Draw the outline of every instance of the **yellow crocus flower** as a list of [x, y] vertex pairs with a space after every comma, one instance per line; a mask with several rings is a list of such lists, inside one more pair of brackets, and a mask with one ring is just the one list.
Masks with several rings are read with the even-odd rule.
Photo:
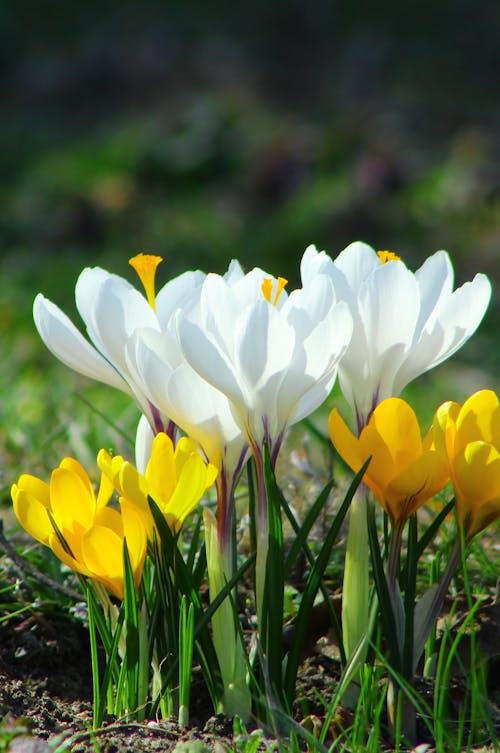
[[437, 450], [441, 452], [448, 463], [450, 475], [455, 489], [457, 518], [459, 524], [464, 530], [466, 539], [471, 538], [489, 525], [500, 516], [500, 406], [498, 397], [492, 390], [481, 390], [470, 396], [462, 406], [450, 400], [439, 407], [434, 417], [434, 443]]
[[127, 502], [122, 503], [120, 511], [108, 505], [114, 489], [108, 477], [103, 474], [97, 497], [87, 473], [80, 463], [72, 458], [65, 458], [52, 473], [49, 484], [30, 474], [22, 474], [11, 490], [15, 514], [23, 528], [36, 539], [53, 550], [60, 560], [74, 570], [103, 584], [118, 598], [123, 599], [123, 543], [126, 538], [135, 585], [138, 586], [146, 553], [147, 541], [145, 529], [135, 508]]
[[150, 539], [154, 526], [148, 503], [148, 496], [152, 497], [160, 509], [173, 533], [178, 533], [186, 517], [195, 509], [204, 493], [214, 482], [218, 472], [215, 466], [204, 461], [194, 440], [183, 436], [177, 443], [175, 449], [169, 436], [161, 432], [154, 439], [150, 458], [144, 475], [140, 474], [134, 466], [119, 456], [111, 457], [105, 450], [101, 450], [98, 456], [98, 464], [111, 481], [119, 493], [121, 501], [127, 500], [134, 505], [146, 526]]
[[390, 517], [393, 525], [402, 525], [419, 507], [443, 488], [449, 477], [447, 464], [440, 453], [432, 447], [432, 436], [430, 432], [423, 440], [415, 413], [406, 401], [400, 398], [388, 398], [380, 403], [373, 411], [367, 424], [361, 431], [359, 437], [353, 434], [334, 408], [329, 417], [329, 430], [332, 441], [341, 456], [354, 472], [358, 471], [370, 456], [371, 460], [363, 479]]

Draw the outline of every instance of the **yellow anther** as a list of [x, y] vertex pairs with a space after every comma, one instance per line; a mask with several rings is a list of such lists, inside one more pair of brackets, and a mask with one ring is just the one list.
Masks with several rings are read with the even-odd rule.
[[387, 262], [394, 261], [400, 261], [401, 259], [399, 256], [392, 252], [387, 250], [381, 250], [376, 253], [380, 259], [382, 264], [386, 264]]
[[277, 283], [276, 292], [273, 300], [272, 301], [273, 283], [273, 278], [265, 278], [262, 283], [261, 288], [263, 294], [265, 299], [270, 303], [275, 306], [276, 306], [281, 294], [288, 282], [288, 280], [282, 277], [277, 277]]
[[129, 263], [134, 269], [138, 275], [144, 287], [148, 301], [153, 310], [156, 310], [155, 297], [155, 280], [156, 270], [159, 264], [163, 261], [162, 257], [143, 253], [140, 253], [130, 259]]

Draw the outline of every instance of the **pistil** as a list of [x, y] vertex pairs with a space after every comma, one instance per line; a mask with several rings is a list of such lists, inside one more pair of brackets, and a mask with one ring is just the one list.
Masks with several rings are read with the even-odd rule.
[[134, 269], [138, 275], [144, 287], [148, 301], [152, 309], [156, 311], [155, 290], [155, 280], [156, 270], [159, 264], [163, 261], [163, 257], [140, 253], [130, 259], [129, 263]]

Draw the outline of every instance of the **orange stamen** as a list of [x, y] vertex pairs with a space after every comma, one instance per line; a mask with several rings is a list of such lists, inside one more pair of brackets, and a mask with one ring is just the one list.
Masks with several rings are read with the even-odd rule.
[[144, 287], [148, 301], [153, 310], [156, 310], [155, 297], [155, 280], [156, 270], [159, 264], [163, 261], [162, 257], [143, 253], [140, 253], [130, 259], [129, 263], [134, 269], [138, 275]]
[[273, 278], [265, 278], [262, 283], [261, 288], [263, 294], [265, 299], [270, 303], [275, 306], [276, 306], [281, 294], [288, 282], [288, 280], [282, 277], [278, 277], [276, 283], [277, 281], [277, 286], [275, 295], [272, 301], [273, 283]]
[[377, 254], [383, 265], [391, 261], [400, 261], [401, 259], [399, 256], [392, 252], [387, 250], [379, 250]]

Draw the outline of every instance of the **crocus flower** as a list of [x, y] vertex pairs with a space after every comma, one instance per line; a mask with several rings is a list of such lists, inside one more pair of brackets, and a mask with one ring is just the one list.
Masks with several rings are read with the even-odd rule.
[[[313, 245], [306, 249], [301, 264], [303, 285], [317, 276], [326, 275], [334, 285], [337, 297], [348, 303], [353, 319], [353, 335], [339, 368], [339, 384], [354, 413], [359, 433], [366, 424], [372, 411], [384, 399], [398, 395], [413, 379], [442, 362], [458, 350], [476, 330], [487, 308], [491, 294], [491, 286], [486, 276], [481, 274], [453, 292], [453, 269], [448, 254], [442, 250], [429, 257], [414, 274], [395, 253], [384, 251], [378, 253], [365, 243], [357, 242], [351, 244], [333, 260], [324, 252], [319, 253]], [[357, 493], [351, 506], [347, 547], [347, 564], [344, 579], [344, 595], [352, 587], [354, 596], [360, 594], [359, 603], [363, 611], [346, 618], [352, 627], [343, 634], [353, 633], [352, 650], [366, 633], [368, 622], [368, 557], [365, 498]]]
[[338, 298], [348, 303], [354, 322], [353, 337], [339, 367], [339, 381], [344, 394], [354, 411], [359, 429], [364, 425], [375, 406], [385, 398], [398, 395], [413, 379], [444, 361], [458, 350], [476, 330], [486, 311], [491, 295], [491, 285], [485, 274], [477, 274], [472, 281], [453, 291], [453, 267], [446, 251], [439, 251], [429, 257], [415, 273], [411, 272], [400, 258], [389, 252], [377, 252], [365, 243], [357, 242], [351, 244], [333, 260], [324, 252], [318, 253], [313, 245], [306, 249], [301, 264], [301, 273], [304, 284], [318, 275], [326, 274], [332, 281]]
[[231, 285], [218, 275], [208, 275], [202, 286], [197, 310], [194, 314], [177, 313], [177, 324], [180, 341], [186, 360], [195, 371], [228, 398], [234, 418], [249, 444], [254, 455], [259, 478], [258, 499], [258, 530], [256, 574], [257, 612], [261, 613], [267, 552], [267, 503], [263, 473], [263, 446], [267, 445], [273, 464], [276, 460], [287, 427], [305, 417], [319, 406], [329, 394], [336, 377], [337, 367], [351, 337], [352, 325], [347, 305], [337, 302], [331, 281], [323, 274], [302, 290], [296, 290], [289, 297], [284, 289], [286, 281], [282, 278], [273, 279], [257, 267]]
[[[457, 402], [447, 401], [437, 409], [433, 423], [433, 445], [442, 456], [449, 469], [450, 476], [454, 487], [457, 522], [463, 532], [464, 539], [468, 541], [500, 517], [500, 406], [498, 397], [492, 390], [481, 390], [470, 396], [461, 407]], [[462, 536], [457, 536], [444, 571], [439, 582], [432, 587], [417, 606], [415, 621], [414, 667], [419, 660], [430, 632], [437, 619], [450, 584], [462, 555]]]
[[156, 431], [163, 429], [168, 425], [167, 417], [160, 417], [157, 407], [149, 403], [142, 387], [134, 378], [127, 365], [125, 353], [126, 344], [136, 329], [143, 327], [152, 328], [159, 331], [166, 326], [169, 319], [178, 306], [190, 304], [204, 277], [202, 271], [187, 272], [171, 280], [155, 296], [154, 289], [155, 272], [162, 257], [140, 254], [130, 260], [144, 287], [146, 297], [126, 280], [98, 267], [84, 269], [78, 279], [75, 290], [76, 306], [85, 324], [91, 343], [87, 341], [69, 319], [57, 306], [40, 294], [36, 296], [33, 309], [35, 323], [41, 337], [51, 352], [69, 367], [82, 374], [117, 388], [134, 397], [140, 408]]
[[409, 516], [444, 487], [449, 477], [448, 468], [440, 452], [432, 448], [432, 430], [423, 440], [415, 413], [409, 404], [400, 398], [388, 398], [380, 403], [371, 414], [368, 424], [362, 429], [359, 437], [352, 433], [335, 408], [329, 416], [329, 430], [332, 441], [339, 453], [350, 467], [357, 473], [370, 456], [371, 460], [363, 479], [364, 483], [370, 488], [391, 519], [393, 526], [400, 526], [405, 523]]
[[465, 538], [470, 539], [489, 525], [500, 516], [500, 408], [498, 396], [492, 390], [481, 390], [469, 397], [462, 406], [450, 401], [443, 404], [436, 413], [434, 421], [434, 440], [436, 448], [443, 453], [449, 465], [450, 474], [455, 490], [457, 519], [458, 523], [464, 530]]
[[23, 473], [11, 491], [15, 513], [20, 523], [31, 536], [52, 549], [61, 561], [77, 572], [102, 584], [118, 598], [123, 599], [123, 543], [126, 539], [135, 585], [139, 584], [147, 546], [146, 532], [135, 506], [124, 500], [120, 503], [120, 511], [108, 505], [114, 488], [103, 473], [97, 497], [85, 469], [74, 459], [66, 457], [52, 473], [49, 484], [36, 477]]
[[152, 497], [162, 513], [173, 533], [177, 534], [186, 518], [195, 508], [208, 488], [213, 484], [217, 474], [216, 467], [204, 461], [199, 452], [196, 442], [186, 437], [182, 437], [175, 446], [169, 436], [161, 432], [154, 437], [151, 454], [144, 476], [129, 462], [118, 456], [111, 457], [103, 448], [98, 455], [98, 465], [120, 495], [120, 499], [133, 504], [139, 512], [151, 539], [154, 526], [148, 503], [148, 496]]
[[337, 303], [333, 287], [325, 276], [313, 281], [307, 289], [296, 290], [289, 297], [283, 288], [286, 281], [267, 277], [263, 271], [255, 268], [232, 286], [218, 275], [208, 275], [202, 286], [197, 317], [177, 312], [178, 328], [181, 345], [187, 361], [203, 378], [226, 395], [230, 402], [234, 417], [252, 448], [260, 448], [266, 441], [275, 460], [286, 428], [315, 410], [328, 395], [336, 376], [338, 363], [346, 349], [351, 336], [351, 319], [346, 305]]
[[[367, 460], [371, 459], [363, 480], [373, 493], [390, 518], [392, 526], [388, 567], [388, 585], [396, 604], [397, 598], [396, 584], [403, 528], [409, 516], [444, 487], [449, 477], [447, 464], [440, 453], [432, 448], [432, 432], [423, 439], [414, 410], [401, 398], [388, 398], [380, 403], [371, 414], [367, 425], [361, 429], [359, 437], [352, 433], [335, 408], [329, 416], [329, 430], [332, 441], [339, 453], [354, 472], [358, 472]], [[347, 657], [352, 656], [361, 641], [365, 639], [369, 620], [368, 543], [366, 520], [366, 507], [360, 498], [354, 498], [348, 536], [344, 577], [342, 613], [344, 645]]]
[[219, 468], [216, 480], [218, 499], [218, 536], [227, 554], [224, 558], [228, 569], [226, 574], [231, 578], [233, 505], [234, 490], [243, 464], [247, 455], [247, 443], [233, 416], [228, 398], [205, 380], [185, 361], [176, 333], [170, 329], [162, 333], [152, 330], [139, 330], [128, 348], [129, 363], [146, 390], [149, 400], [158, 407], [161, 412], [170, 417], [181, 430], [198, 442], [207, 460]]
[[[233, 416], [228, 398], [221, 392], [203, 379], [186, 361], [182, 352], [175, 328], [169, 326], [163, 333], [149, 328], [138, 330], [128, 345], [127, 354], [129, 365], [143, 386], [150, 401], [192, 439], [197, 441], [206, 459], [219, 469], [215, 482], [217, 491], [217, 520], [204, 509], [208, 575], [210, 586], [210, 600], [215, 599], [224, 584], [233, 577], [236, 566], [236, 535], [234, 501], [235, 488], [248, 452], [248, 445]], [[250, 710], [250, 695], [245, 683], [245, 666], [240, 636], [233, 626], [232, 601], [227, 597], [212, 618], [212, 629], [215, 648], [219, 662], [225, 690], [222, 703], [225, 713], [246, 718]], [[142, 465], [147, 454], [152, 436], [142, 421], [137, 435], [136, 454]], [[244, 274], [226, 277], [230, 285]], [[233, 264], [233, 273], [242, 271]]]

